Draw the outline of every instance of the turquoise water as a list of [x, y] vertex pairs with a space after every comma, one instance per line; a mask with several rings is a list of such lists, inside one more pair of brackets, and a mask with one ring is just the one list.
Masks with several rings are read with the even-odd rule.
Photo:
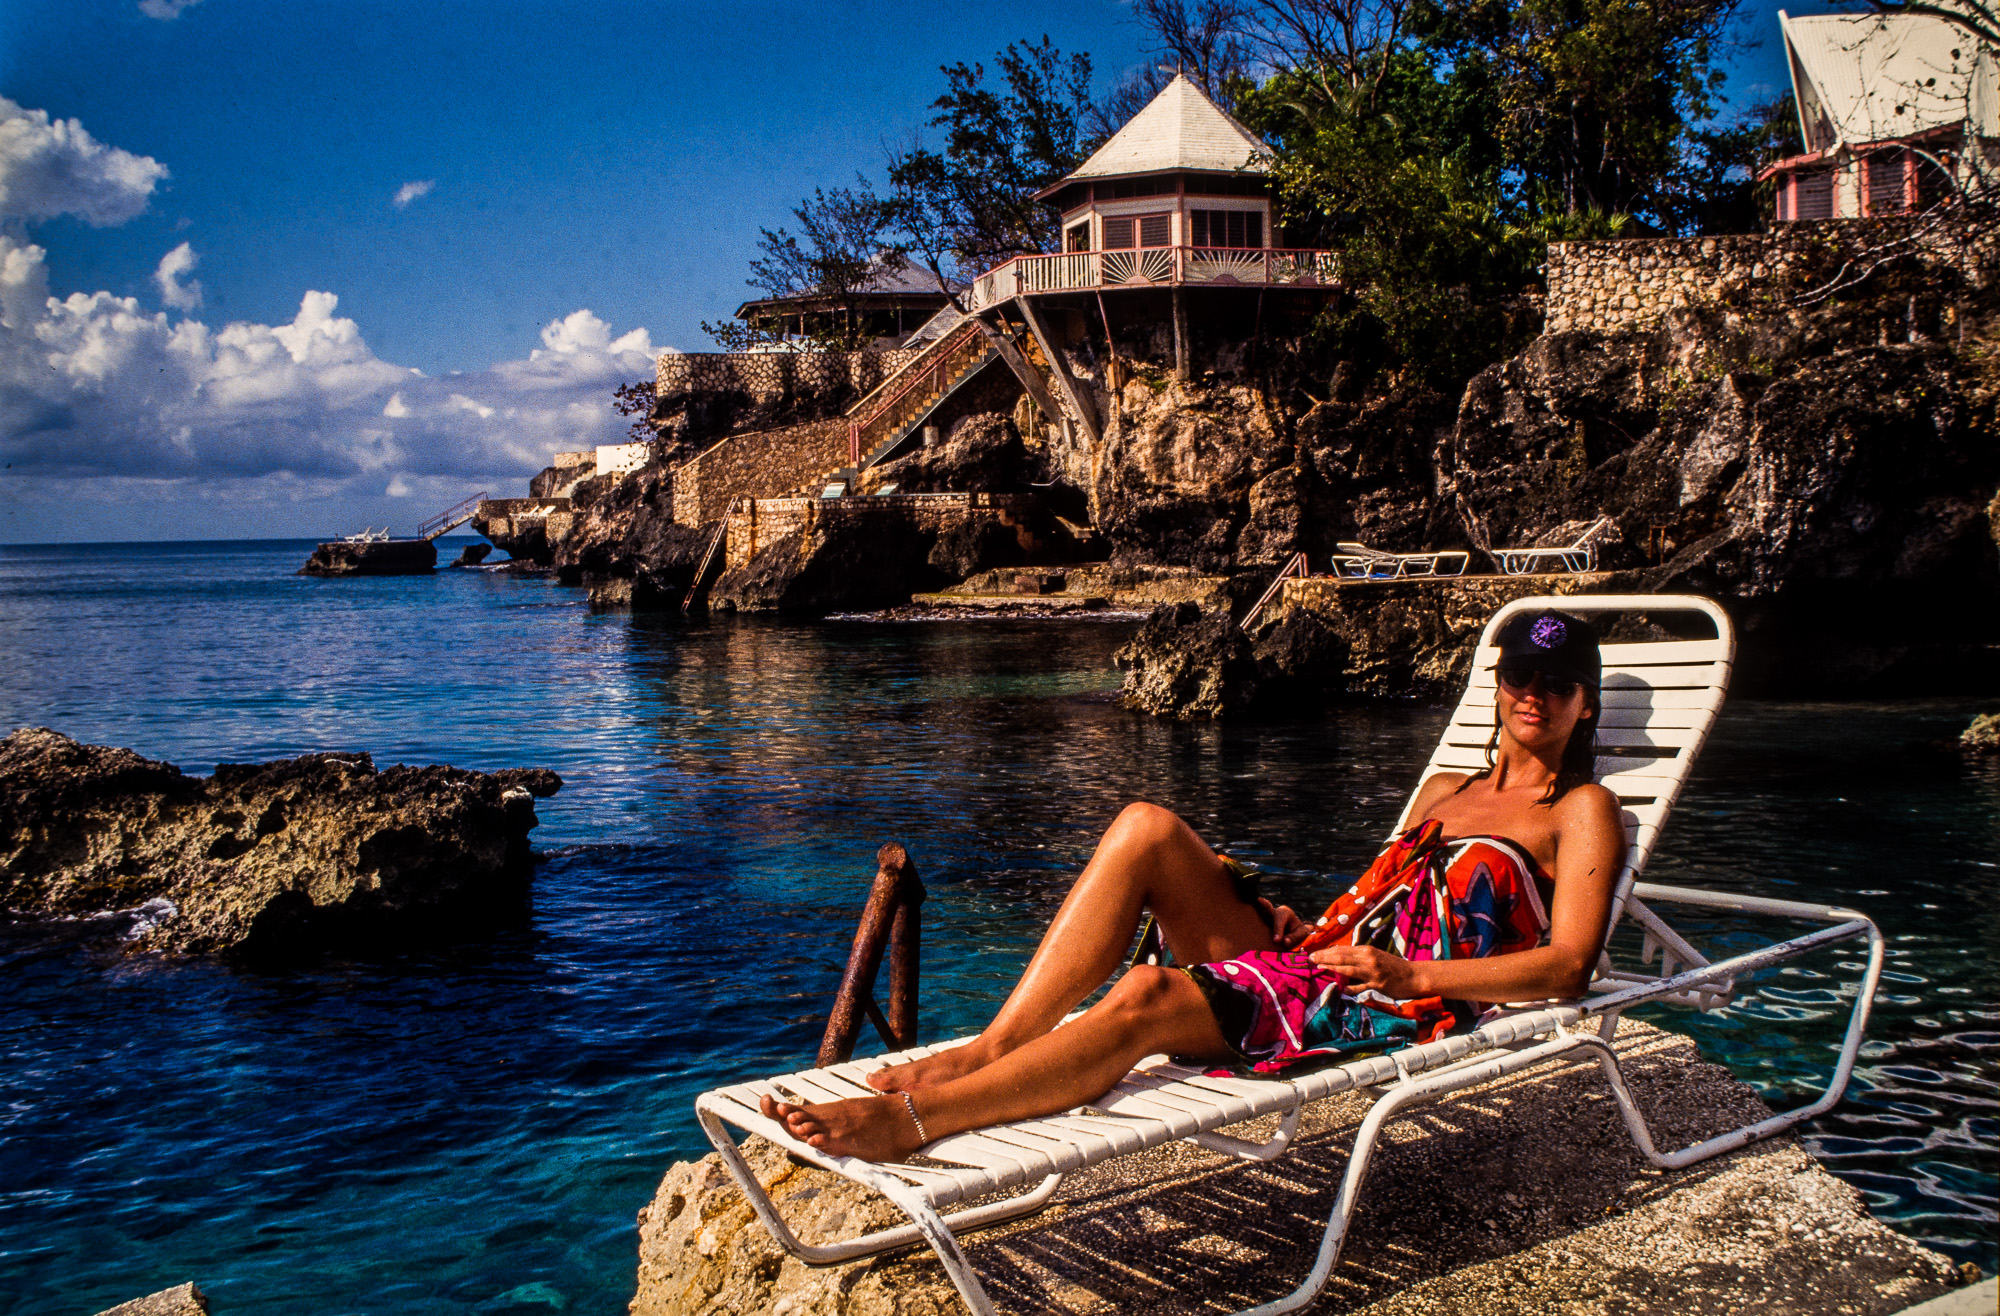
[[[812, 1054], [880, 842], [906, 843], [927, 882], [922, 1032], [932, 1038], [976, 1027], [1003, 992], [1103, 823], [1133, 797], [1176, 807], [1214, 841], [1275, 866], [1278, 892], [1312, 908], [1372, 854], [1444, 720], [1420, 705], [1350, 710], [1285, 725], [1173, 726], [1117, 711], [1109, 659], [1129, 622], [688, 623], [587, 613], [575, 591], [483, 571], [365, 582], [293, 578], [309, 542], [0, 549], [0, 725], [40, 724], [207, 771], [215, 764], [341, 747], [393, 761], [553, 766], [568, 784], [541, 808], [533, 915], [526, 929], [397, 958], [269, 973], [108, 953], [100, 926], [0, 924], [0, 1308], [70, 1316], [193, 1278], [225, 1313], [623, 1312], [637, 1263], [634, 1218], [669, 1163], [704, 1150], [689, 1102], [705, 1086], [798, 1065]], [[1850, 1100], [1809, 1131], [1814, 1148], [1899, 1228], [1994, 1270], [2000, 770], [1937, 751], [1977, 710], [1966, 702], [1817, 705], [1744, 703], [1728, 709], [1654, 865], [1654, 880], [1855, 904], [1877, 914], [1891, 937], [1892, 972]], [[1832, 951], [1800, 973], [1774, 974], [1727, 1016], [1664, 1015], [1779, 1104], [1794, 1104], [1830, 1065], [1856, 960]], [[1723, 921], [1704, 930], [1723, 945], [1751, 944], [1760, 930]]]

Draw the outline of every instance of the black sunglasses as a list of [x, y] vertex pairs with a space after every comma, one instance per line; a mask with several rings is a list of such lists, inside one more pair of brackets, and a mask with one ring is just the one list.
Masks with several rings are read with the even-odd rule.
[[1512, 693], [1519, 694], [1528, 692], [1538, 679], [1543, 689], [1552, 698], [1562, 700], [1571, 697], [1579, 687], [1579, 682], [1570, 678], [1553, 676], [1530, 666], [1501, 666], [1497, 671], [1497, 678], [1500, 684]]

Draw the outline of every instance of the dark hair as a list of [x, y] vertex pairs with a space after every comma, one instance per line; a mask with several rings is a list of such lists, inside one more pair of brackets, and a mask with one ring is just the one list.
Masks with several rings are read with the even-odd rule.
[[[1601, 697], [1597, 687], [1583, 684], [1589, 717], [1580, 716], [1564, 748], [1557, 773], [1544, 795], [1536, 804], [1552, 806], [1571, 790], [1595, 780], [1595, 763], [1597, 756], [1596, 731], [1601, 715]], [[1458, 789], [1462, 791], [1473, 782], [1489, 775], [1495, 767], [1501, 722], [1496, 696], [1494, 730], [1485, 748], [1485, 769], [1471, 775]]]

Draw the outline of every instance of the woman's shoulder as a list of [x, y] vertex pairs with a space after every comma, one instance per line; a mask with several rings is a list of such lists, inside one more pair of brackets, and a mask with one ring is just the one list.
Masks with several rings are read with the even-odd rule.
[[1593, 828], [1608, 825], [1622, 830], [1621, 809], [1616, 795], [1602, 784], [1592, 782], [1579, 785], [1569, 790], [1556, 802], [1555, 813], [1558, 826], [1566, 830], [1572, 827]]

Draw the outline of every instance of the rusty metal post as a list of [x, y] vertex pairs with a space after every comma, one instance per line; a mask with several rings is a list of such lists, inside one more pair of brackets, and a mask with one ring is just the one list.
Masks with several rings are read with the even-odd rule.
[[[908, 925], [905, 937], [898, 940], [907, 950], [898, 959], [905, 960], [909, 998], [905, 1006], [910, 1036], [914, 1035], [917, 936], [915, 904], [922, 899], [921, 893], [910, 899], [908, 887], [922, 892], [904, 849], [891, 842], [878, 851], [878, 867], [816, 1060], [820, 1068], [850, 1060], [863, 1017], [873, 1011], [873, 983], [893, 930]], [[889, 1029], [900, 1036], [891, 1042], [896, 1045], [904, 1031], [901, 1019]], [[898, 916], [906, 904], [910, 906], [907, 918]], [[892, 961], [892, 982], [900, 981]], [[892, 985], [892, 1010], [898, 1008]]]
[[915, 868], [902, 847], [891, 842], [878, 852], [878, 863], [883, 872], [895, 866], [900, 872], [900, 896], [890, 938], [890, 975], [887, 1019], [894, 1036], [891, 1044], [902, 1049], [916, 1044], [921, 950], [920, 906], [926, 895]]

